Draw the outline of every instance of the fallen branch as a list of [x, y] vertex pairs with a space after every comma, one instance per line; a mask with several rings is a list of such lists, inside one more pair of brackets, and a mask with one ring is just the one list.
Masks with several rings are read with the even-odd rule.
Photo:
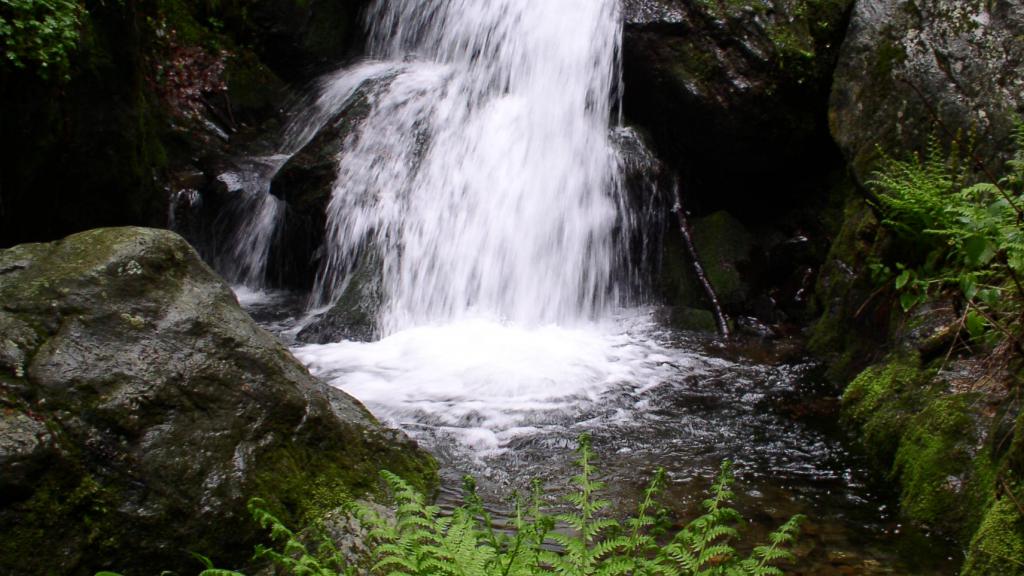
[[693, 243], [689, 225], [683, 205], [681, 192], [678, 183], [674, 185], [675, 203], [672, 210], [676, 213], [680, 230], [696, 276], [703, 288], [710, 302], [721, 335], [727, 339], [730, 335], [727, 319], [722, 310], [716, 293], [701, 264], [695, 247]]

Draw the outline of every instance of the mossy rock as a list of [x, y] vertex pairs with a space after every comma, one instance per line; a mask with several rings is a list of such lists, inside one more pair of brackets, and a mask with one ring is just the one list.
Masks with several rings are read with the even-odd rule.
[[873, 360], [881, 344], [880, 337], [886, 333], [891, 314], [886, 300], [876, 297], [877, 287], [871, 277], [869, 268], [871, 263], [880, 259], [886, 248], [886, 234], [874, 212], [849, 181], [840, 185], [835, 193], [846, 197], [841, 226], [822, 265], [815, 288], [815, 295], [821, 315], [811, 328], [807, 348], [817, 356], [828, 360], [828, 378], [836, 382], [849, 382], [867, 362]]
[[704, 332], [717, 332], [719, 328], [715, 316], [712, 311], [704, 309], [685, 307], [676, 307], [671, 310], [670, 317], [670, 322], [672, 326], [679, 329]]
[[225, 72], [225, 79], [230, 108], [235, 121], [253, 124], [260, 122], [276, 113], [288, 94], [288, 88], [278, 76], [250, 52], [246, 50], [236, 51], [227, 61]]
[[[428, 493], [436, 484], [436, 463], [402, 434], [384, 429], [356, 400], [316, 380], [273, 336], [257, 326], [239, 306], [230, 290], [179, 236], [167, 231], [136, 228], [91, 230], [51, 244], [22, 245], [0, 252], [0, 326], [10, 326], [0, 358], [0, 476], [5, 502], [0, 511], [0, 573], [89, 574], [105, 568], [145, 574], [193, 568], [188, 550], [209, 555], [221, 565], [244, 566], [263, 536], [245, 509], [248, 498], [260, 497], [291, 526], [298, 528], [343, 499], [377, 491], [380, 469], [392, 470]], [[24, 429], [46, 429], [39, 443], [26, 442]]]
[[721, 304], [727, 306], [740, 304], [746, 299], [750, 292], [749, 284], [744, 277], [742, 267], [749, 262], [753, 245], [753, 238], [744, 225], [727, 212], [720, 211], [692, 221], [692, 239], [702, 265], [709, 281], [713, 287]]
[[1007, 494], [992, 505], [971, 542], [961, 576], [1024, 576], [1024, 517], [1018, 504]]
[[984, 506], [983, 502], [971, 502], [969, 485], [977, 481], [978, 472], [988, 467], [974, 461], [978, 454], [979, 436], [971, 408], [980, 399], [978, 394], [959, 394], [937, 398], [909, 420], [900, 441], [893, 465], [892, 475], [899, 480], [901, 487], [901, 511], [918, 522], [969, 538], [973, 528], [967, 520], [975, 510]]
[[859, 429], [861, 442], [878, 468], [887, 468], [895, 457], [907, 428], [913, 417], [926, 403], [925, 388], [928, 384], [930, 374], [921, 367], [919, 358], [915, 356], [905, 356], [892, 358], [864, 370], [849, 385], [842, 396], [843, 417]]

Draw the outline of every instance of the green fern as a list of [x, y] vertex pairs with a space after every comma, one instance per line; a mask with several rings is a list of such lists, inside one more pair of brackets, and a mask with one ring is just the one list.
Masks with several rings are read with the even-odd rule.
[[1024, 123], [1018, 123], [1014, 132], [1016, 151], [1003, 176], [995, 181], [967, 183], [967, 176], [955, 147], [947, 156], [935, 138], [930, 141], [925, 157], [898, 161], [887, 156], [870, 184], [877, 195], [876, 205], [883, 216], [883, 223], [902, 237], [930, 252], [923, 263], [897, 263], [894, 284], [902, 307], [907, 310], [939, 293], [958, 292], [962, 300], [964, 312], [961, 323], [969, 338], [992, 346], [1008, 340], [1019, 353], [1024, 353], [1020, 340], [1018, 320], [1024, 310], [1024, 210]]
[[937, 139], [932, 137], [929, 141], [924, 157], [917, 155], [905, 160], [895, 159], [882, 152], [883, 158], [880, 168], [867, 185], [877, 193], [875, 202], [884, 216], [883, 222], [898, 233], [908, 239], [927, 242], [933, 239], [928, 237], [951, 227], [953, 215], [948, 210], [951, 200], [963, 184], [964, 174], [954, 152], [946, 154]]
[[[580, 436], [577, 461], [579, 473], [570, 480], [575, 490], [565, 498], [572, 511], [550, 516], [543, 511], [542, 484], [534, 482], [528, 504], [516, 499], [513, 530], [508, 534], [496, 529], [470, 477], [464, 481], [464, 505], [447, 515], [399, 477], [386, 471], [381, 473], [392, 494], [392, 507], [387, 513], [365, 504], [349, 504], [349, 513], [359, 521], [372, 556], [364, 564], [345, 557], [324, 533], [301, 535], [294, 533], [266, 509], [266, 503], [257, 499], [250, 502], [250, 510], [258, 524], [269, 532], [274, 547], [257, 546], [256, 558], [276, 565], [279, 574], [298, 576], [329, 576], [367, 574], [382, 576], [526, 576], [556, 575], [575, 576], [767, 576], [783, 574], [776, 564], [794, 558], [789, 550], [795, 540], [802, 517], [796, 516], [769, 535], [768, 543], [754, 547], [749, 557], [739, 558], [732, 544], [739, 538], [740, 515], [728, 505], [733, 497], [731, 464], [724, 463], [703, 506], [705, 512], [667, 540], [660, 529], [666, 511], [656, 501], [665, 483], [665, 470], [658, 470], [644, 492], [635, 515], [621, 523], [605, 515], [611, 503], [599, 496], [605, 485], [597, 479], [589, 436]], [[243, 576], [239, 573], [215, 569], [209, 560], [199, 556], [207, 569], [200, 576]], [[308, 541], [318, 542], [311, 550]]]

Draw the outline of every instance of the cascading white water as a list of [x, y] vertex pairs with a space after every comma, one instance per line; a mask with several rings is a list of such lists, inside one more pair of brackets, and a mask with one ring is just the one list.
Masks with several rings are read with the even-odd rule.
[[617, 155], [608, 130], [617, 91], [621, 20], [618, 0], [378, 0], [370, 9], [370, 57], [395, 63], [395, 77], [371, 91], [372, 110], [345, 146], [328, 212], [327, 258], [318, 279], [319, 305], [335, 300], [359, 257], [371, 249], [382, 255], [385, 304], [380, 321], [383, 335], [409, 327], [482, 315], [526, 325], [572, 322], [604, 315], [614, 298], [613, 271], [618, 257], [615, 236], [625, 224]]
[[319, 130], [347, 103], [364, 83], [391, 72], [392, 66], [380, 63], [369, 63], [350, 70], [345, 70], [322, 78], [315, 97], [302, 100], [293, 109], [290, 120], [273, 154], [251, 157], [240, 161], [236, 170], [220, 174], [218, 178], [230, 191], [237, 195], [233, 212], [240, 216], [231, 228], [225, 251], [216, 258], [217, 269], [232, 282], [251, 290], [262, 288], [265, 279], [268, 256], [284, 211], [281, 200], [270, 194], [271, 181], [288, 160], [314, 138]]
[[644, 390], [693, 361], [684, 355], [670, 359], [664, 348], [642, 336], [650, 328], [643, 313], [625, 312], [631, 321], [622, 323], [620, 278], [636, 215], [628, 210], [623, 175], [627, 160], [616, 147], [630, 132], [610, 126], [620, 94], [621, 18], [619, 0], [377, 0], [369, 10], [371, 60], [335, 76], [334, 82], [347, 82], [369, 66], [390, 67], [359, 89], [370, 110], [346, 138], [329, 207], [325, 254], [314, 292], [315, 310], [337, 301], [353, 277], [365, 273], [365, 263], [382, 263], [381, 341], [300, 346], [294, 352], [316, 374], [364, 401], [379, 417], [437, 445], [449, 438], [479, 454], [501, 452], [515, 437], [556, 430], [611, 390]]

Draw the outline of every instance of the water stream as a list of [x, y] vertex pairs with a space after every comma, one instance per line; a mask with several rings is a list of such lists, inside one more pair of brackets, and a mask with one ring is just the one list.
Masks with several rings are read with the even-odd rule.
[[[618, 0], [378, 0], [369, 8], [369, 59], [324, 79], [314, 103], [295, 120], [279, 156], [267, 162], [247, 190], [257, 210], [237, 234], [234, 280], [247, 285], [239, 297], [260, 321], [289, 341], [313, 314], [337, 302], [361, 262], [378, 262], [382, 300], [377, 316], [379, 340], [295, 346], [293, 350], [313, 373], [362, 400], [381, 420], [405, 430], [438, 456], [447, 486], [441, 500], [452, 503], [461, 473], [477, 474], [495, 511], [502, 511], [500, 493], [523, 488], [532, 476], [551, 480], [553, 492], [571, 475], [572, 445], [579, 432], [591, 432], [615, 502], [634, 503], [646, 477], [659, 465], [667, 468], [671, 482], [667, 497], [678, 512], [691, 510], [722, 458], [738, 462], [740, 507], [761, 533], [798, 511], [812, 517], [797, 574], [950, 573], [957, 558], [940, 544], [902, 536], [887, 510], [891, 497], [873, 492], [864, 469], [832, 426], [835, 398], [819, 386], [812, 365], [793, 353], [754, 352], [662, 328], [654, 307], [645, 305], [630, 242], [645, 229], [633, 196], [626, 191], [619, 127], [621, 15]], [[369, 105], [369, 111], [346, 137], [327, 213], [327, 235], [316, 285], [310, 297], [256, 291], [277, 209], [266, 207], [270, 178], [322, 126], [330, 112], [351, 102], [358, 91]], [[903, 548], [926, 552], [927, 562], [907, 555]]]

